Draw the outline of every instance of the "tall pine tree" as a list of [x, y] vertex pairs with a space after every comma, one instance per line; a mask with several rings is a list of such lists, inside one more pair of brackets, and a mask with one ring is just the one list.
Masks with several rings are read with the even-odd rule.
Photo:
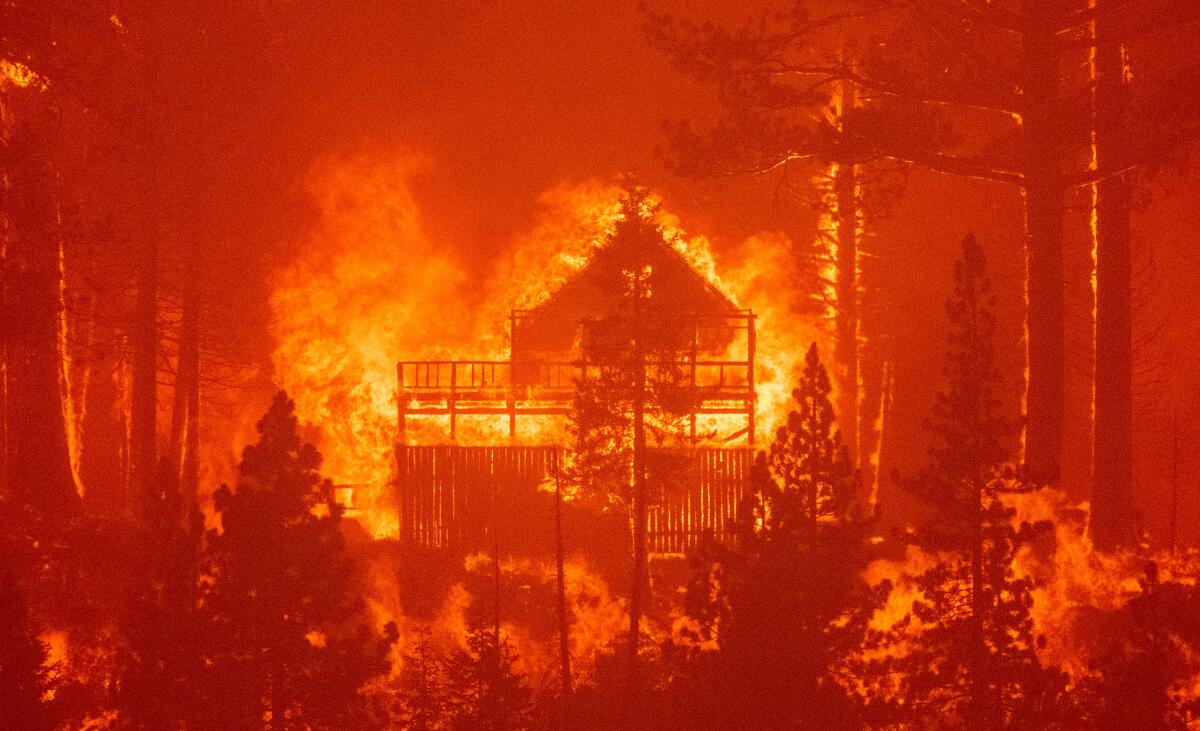
[[1068, 718], [1064, 674], [1042, 665], [1036, 654], [1038, 643], [1030, 615], [1032, 580], [1016, 575], [1011, 565], [1017, 550], [1049, 525], [1012, 525], [1014, 511], [1002, 502], [1002, 494], [1032, 489], [1004, 464], [1017, 424], [1004, 416], [994, 393], [999, 377], [993, 361], [994, 301], [982, 248], [970, 234], [962, 244], [962, 258], [955, 265], [955, 290], [946, 307], [951, 324], [944, 373], [945, 382], [926, 427], [935, 436], [931, 465], [903, 484], [932, 508], [932, 518], [912, 539], [922, 548], [941, 557], [936, 565], [915, 578], [921, 597], [899, 629], [915, 624], [919, 630], [906, 655], [883, 663], [900, 677], [901, 723], [920, 722], [934, 714], [952, 727], [988, 728], [1039, 727]]
[[694, 343], [680, 323], [695, 315], [672, 294], [671, 261], [678, 258], [661, 226], [653, 219], [656, 209], [645, 189], [630, 186], [621, 198], [621, 214], [588, 270], [609, 299], [606, 312], [584, 322], [581, 352], [582, 368], [568, 427], [575, 442], [569, 477], [587, 491], [628, 507], [632, 542], [632, 574], [628, 639], [629, 681], [632, 689], [638, 688], [640, 623], [649, 603], [647, 516], [651, 477], [649, 446], [683, 442], [683, 418], [694, 410], [697, 394], [688, 384], [681, 366]]
[[692, 557], [694, 571], [686, 593], [687, 613], [696, 623], [701, 641], [716, 642], [719, 652], [709, 668], [698, 677], [698, 701], [712, 706], [714, 727], [787, 728], [859, 728], [862, 724], [860, 701], [844, 682], [850, 657], [860, 651], [870, 618], [891, 587], [885, 583], [873, 589], [860, 578], [870, 558], [870, 523], [848, 510], [855, 482], [848, 455], [835, 428], [835, 416], [829, 400], [830, 383], [814, 347], [808, 351], [805, 370], [793, 394], [798, 407], [778, 431], [768, 456], [759, 452], [751, 469], [749, 492], [739, 510], [734, 542], [705, 545]]

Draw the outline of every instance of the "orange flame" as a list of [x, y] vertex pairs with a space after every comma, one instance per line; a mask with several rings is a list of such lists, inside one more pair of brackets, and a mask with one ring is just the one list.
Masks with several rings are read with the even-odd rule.
[[[463, 268], [425, 233], [407, 181], [415, 164], [403, 159], [391, 163], [356, 159], [325, 162], [314, 169], [308, 183], [321, 217], [300, 258], [278, 274], [271, 300], [278, 340], [273, 359], [277, 381], [296, 399], [299, 418], [320, 428], [319, 447], [326, 457], [325, 470], [353, 501], [349, 513], [377, 537], [394, 536], [398, 530], [389, 487], [397, 431], [396, 362], [402, 358], [481, 358], [501, 360], [507, 356], [506, 325], [510, 308], [530, 308], [542, 302], [586, 262], [619, 217], [621, 189], [595, 181], [552, 189], [541, 196], [541, 208], [532, 229], [514, 239], [511, 255], [484, 286], [484, 298], [464, 298], [468, 280]], [[735, 302], [756, 312], [758, 336], [756, 379], [758, 403], [757, 436], [767, 438], [786, 411], [798, 355], [822, 335], [817, 325], [798, 318], [790, 307], [792, 260], [790, 243], [782, 235], [761, 235], [747, 240], [728, 257], [739, 264], [723, 265], [707, 237], [685, 234], [676, 215], [660, 208], [656, 218], [667, 238], [701, 275]], [[457, 440], [477, 444], [510, 443], [506, 416], [458, 416]], [[564, 424], [560, 417], [521, 417], [517, 439], [528, 444], [561, 442]], [[409, 418], [405, 438], [418, 443], [446, 442], [445, 420]]]

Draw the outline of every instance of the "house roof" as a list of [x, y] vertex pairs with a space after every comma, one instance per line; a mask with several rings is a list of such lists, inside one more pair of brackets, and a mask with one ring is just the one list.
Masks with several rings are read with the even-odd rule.
[[637, 272], [643, 272], [645, 291], [639, 310], [640, 316], [660, 321], [686, 320], [695, 316], [730, 315], [741, 312], [733, 302], [690, 266], [682, 254], [662, 238], [661, 230], [642, 217], [632, 220], [617, 223], [617, 233], [596, 249], [588, 263], [539, 306], [526, 312], [518, 319], [514, 336], [514, 352], [567, 352], [572, 350], [581, 323], [630, 314], [632, 277]]

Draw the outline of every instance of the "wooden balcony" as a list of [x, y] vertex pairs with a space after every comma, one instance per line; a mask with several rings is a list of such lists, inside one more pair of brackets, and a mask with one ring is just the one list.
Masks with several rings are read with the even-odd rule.
[[[408, 419], [425, 417], [446, 418], [451, 441], [455, 441], [458, 417], [486, 415], [507, 416], [509, 435], [515, 439], [518, 419], [527, 416], [563, 416], [569, 413], [579, 380], [598, 376], [598, 369], [582, 360], [541, 359], [534, 353], [517, 349], [509, 360], [449, 360], [401, 361], [397, 366], [399, 432], [402, 444]], [[755, 397], [754, 378], [754, 315], [748, 311], [734, 315], [694, 317], [677, 324], [680, 328], [691, 328], [691, 346], [669, 362], [647, 362], [648, 379], [654, 382], [663, 369], [672, 371], [672, 380], [693, 392], [690, 420], [694, 438], [697, 416], [714, 414], [745, 415], [746, 421], [745, 437], [753, 445]], [[735, 358], [715, 357], [701, 351], [706, 334], [721, 328], [729, 332], [744, 331], [745, 349]], [[513, 313], [514, 328], [522, 315]]]

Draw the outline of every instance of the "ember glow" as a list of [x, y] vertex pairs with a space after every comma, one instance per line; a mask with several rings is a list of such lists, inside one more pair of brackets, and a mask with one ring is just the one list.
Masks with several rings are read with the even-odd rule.
[[7, 1], [0, 14], [0, 729], [1138, 729], [1200, 729], [1200, 316], [1195, 211], [1200, 200], [1200, 6], [1147, 0], [782, 2], [368, 3], [113, 3]]

